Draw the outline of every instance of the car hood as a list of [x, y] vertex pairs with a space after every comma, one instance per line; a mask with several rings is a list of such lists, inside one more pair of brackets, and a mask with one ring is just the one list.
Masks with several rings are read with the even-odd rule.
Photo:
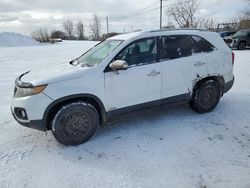
[[18, 77], [16, 81], [16, 84], [21, 87], [22, 86], [27, 87], [31, 86], [35, 86], [53, 83], [56, 82], [68, 80], [78, 78], [82, 76], [84, 71], [90, 67], [88, 67], [74, 66], [69, 63], [62, 63], [58, 64], [54, 64], [38, 69], [28, 71]]

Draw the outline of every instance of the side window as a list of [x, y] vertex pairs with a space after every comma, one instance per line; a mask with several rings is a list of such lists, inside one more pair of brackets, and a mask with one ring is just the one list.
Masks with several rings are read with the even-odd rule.
[[161, 37], [160, 43], [160, 57], [162, 60], [175, 59], [183, 57], [187, 57], [192, 55], [195, 51], [193, 43], [193, 40], [188, 36], [183, 36], [179, 35], [181, 36], [169, 36]]
[[118, 54], [114, 60], [123, 60], [127, 62], [129, 66], [134, 66], [139, 65], [148, 64], [156, 62], [157, 58], [157, 46], [156, 39], [152, 38], [148, 38], [150, 39], [144, 39], [134, 42], [129, 45]]
[[209, 43], [209, 42], [202, 38], [198, 36], [192, 36], [193, 39], [195, 44], [195, 53], [205, 53], [213, 51], [216, 48]]

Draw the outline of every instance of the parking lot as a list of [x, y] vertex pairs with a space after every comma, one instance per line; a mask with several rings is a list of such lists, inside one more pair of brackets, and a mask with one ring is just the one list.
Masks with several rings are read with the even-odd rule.
[[201, 115], [194, 112], [187, 106], [180, 106], [143, 111], [129, 114], [101, 128], [92, 140], [80, 146], [74, 147], [66, 147], [56, 142], [51, 133], [45, 133], [25, 128], [17, 124], [12, 117], [9, 109], [14, 87], [14, 81], [17, 76], [30, 69], [42, 67], [52, 63], [69, 61], [78, 56], [96, 43], [94, 42], [63, 42], [62, 44], [50, 45], [43, 45], [31, 47], [0, 48], [0, 94], [1, 98], [0, 103], [1, 110], [0, 117], [0, 187], [25, 187], [29, 188], [38, 187], [126, 187], [141, 187], [206, 188], [250, 188], [250, 182], [250, 69], [250, 50], [235, 51], [236, 58], [234, 71], [236, 80], [233, 89], [222, 98], [220, 103], [214, 111], [208, 114]]

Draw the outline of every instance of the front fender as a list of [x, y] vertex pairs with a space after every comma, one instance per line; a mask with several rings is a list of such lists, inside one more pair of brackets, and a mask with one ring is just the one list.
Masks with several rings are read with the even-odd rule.
[[107, 117], [105, 108], [102, 102], [97, 96], [90, 94], [76, 94], [74, 95], [66, 96], [53, 101], [47, 108], [44, 113], [43, 117], [43, 121], [47, 123], [47, 127], [49, 130], [50, 124], [50, 123], [55, 114], [60, 108], [62, 106], [70, 102], [72, 102], [78, 100], [84, 100], [94, 102], [95, 104], [94, 106], [97, 108], [96, 105], [98, 105], [98, 109], [97, 109], [100, 116], [102, 124], [103, 122], [104, 124], [107, 120]]

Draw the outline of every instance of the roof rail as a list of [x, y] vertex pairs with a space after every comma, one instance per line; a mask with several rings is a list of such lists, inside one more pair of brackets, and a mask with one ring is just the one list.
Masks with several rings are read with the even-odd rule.
[[179, 31], [183, 30], [198, 31], [209, 31], [207, 29], [203, 29], [189, 28], [182, 28], [178, 29], [167, 29], [153, 30], [149, 31], [151, 32], [155, 32], [168, 31]]

